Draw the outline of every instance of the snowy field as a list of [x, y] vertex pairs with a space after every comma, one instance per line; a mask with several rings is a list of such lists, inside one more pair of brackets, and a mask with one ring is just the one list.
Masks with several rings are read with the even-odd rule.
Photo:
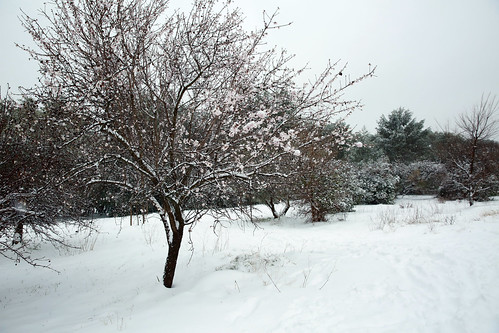
[[56, 248], [47, 244], [39, 244], [33, 255], [51, 257], [54, 271], [0, 259], [0, 332], [252, 332], [450, 332], [499, 333], [499, 200], [469, 206], [466, 202], [440, 202], [429, 197], [407, 197], [398, 199], [395, 205], [357, 206], [356, 212], [330, 217], [329, 223], [307, 224], [302, 218], [291, 216], [277, 221], [264, 218], [271, 213], [260, 206], [261, 228], [236, 223], [213, 226], [213, 218], [207, 217], [191, 231], [193, 251], [186, 232], [173, 289], [165, 289], [160, 282], [166, 254], [166, 246], [161, 225], [155, 215], [150, 215], [144, 225], [129, 226], [129, 218], [96, 220], [100, 234], [76, 233], [70, 241], [81, 249]]

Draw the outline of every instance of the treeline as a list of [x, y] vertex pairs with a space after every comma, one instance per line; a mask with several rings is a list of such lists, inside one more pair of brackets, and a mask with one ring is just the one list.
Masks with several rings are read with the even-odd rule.
[[[219, 194], [216, 190], [187, 203], [186, 209], [214, 209], [266, 203], [276, 219], [286, 213], [292, 201], [301, 203], [301, 211], [314, 222], [325, 221], [327, 214], [351, 211], [356, 204], [391, 204], [398, 195], [435, 195], [443, 199], [466, 199], [470, 202], [486, 200], [499, 193], [499, 142], [492, 140], [490, 131], [478, 137], [475, 132], [466, 131], [466, 124], [478, 129], [485, 124], [470, 124], [481, 118], [474, 114], [461, 116], [457, 124], [462, 132], [436, 132], [424, 127], [424, 120], [417, 121], [409, 110], [400, 108], [378, 119], [376, 134], [363, 130], [355, 132], [343, 122], [328, 125], [321, 129], [327, 140], [300, 150], [298, 154], [282, 155], [277, 162], [277, 172], [252, 178], [251, 184], [234, 182], [228, 185], [229, 190]], [[90, 160], [90, 156], [103, 154], [95, 149], [113, 149], [110, 142], [88, 142], [75, 146], [68, 143], [68, 138], [78, 137], [74, 124], [65, 123], [60, 105], [54, 104], [40, 108], [34, 99], [25, 99], [19, 102], [6, 98], [0, 102], [1, 110], [0, 163], [2, 230], [15, 230], [16, 239], [22, 237], [23, 225], [53, 225], [57, 217], [75, 221], [91, 216], [122, 216], [154, 212], [156, 208], [137, 194], [110, 183], [90, 184], [83, 165]], [[489, 111], [494, 99], [485, 101]]]
[[[346, 132], [351, 134], [345, 142], [336, 143], [337, 149], [335, 153], [322, 160], [305, 156], [287, 165], [297, 170], [296, 176], [281, 180], [255, 196], [256, 202], [267, 204], [275, 213], [275, 203], [281, 201], [298, 200], [305, 204], [303, 210], [310, 215], [312, 221], [325, 221], [326, 214], [350, 211], [357, 204], [392, 204], [397, 195], [434, 195], [445, 200], [467, 200], [471, 206], [476, 201], [483, 201], [499, 194], [499, 143], [493, 139], [496, 123], [493, 117], [497, 109], [497, 103], [494, 98], [484, 97], [479, 105], [468, 114], [461, 115], [456, 122], [456, 130], [436, 132], [424, 127], [424, 120], [417, 121], [409, 110], [401, 108], [393, 111], [387, 116], [383, 116], [378, 120], [376, 133], [372, 134], [365, 130], [353, 134], [345, 124], [341, 124]], [[315, 156], [323, 154], [324, 147], [320, 146], [304, 153]]]
[[382, 116], [378, 123], [376, 135], [365, 132], [358, 133], [359, 142], [367, 142], [367, 148], [354, 148], [349, 157], [352, 161], [363, 163], [372, 163], [378, 161], [384, 161], [390, 164], [392, 172], [398, 178], [396, 194], [433, 194], [445, 199], [467, 199], [471, 205], [476, 200], [486, 200], [493, 195], [497, 195], [498, 187], [498, 142], [494, 140], [494, 121], [493, 116], [497, 109], [497, 104], [494, 99], [484, 98], [481, 105], [473, 109], [470, 113], [461, 115], [456, 122], [456, 130], [436, 132], [424, 127], [424, 120], [416, 121], [410, 111], [402, 109], [394, 110], [388, 117]]

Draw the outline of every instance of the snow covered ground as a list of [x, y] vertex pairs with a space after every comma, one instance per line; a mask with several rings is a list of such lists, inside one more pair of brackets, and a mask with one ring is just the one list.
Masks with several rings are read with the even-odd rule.
[[[74, 235], [71, 241], [83, 249], [58, 249], [42, 243], [34, 255], [52, 258], [52, 267], [60, 272], [18, 264], [0, 258], [0, 332], [332, 332], [473, 332], [499, 332], [499, 200], [468, 206], [466, 202], [440, 202], [429, 197], [406, 197], [398, 199], [396, 205], [358, 206], [355, 213], [330, 217], [329, 223], [308, 224], [292, 214], [278, 221], [263, 218], [258, 229], [238, 223], [213, 225], [213, 218], [207, 217], [190, 232], [194, 251], [185, 237], [173, 290], [164, 288], [160, 282], [166, 254], [166, 247], [160, 223], [152, 214], [143, 226], [129, 226], [129, 218], [117, 219], [112, 218], [95, 221], [101, 233], [88, 235], [84, 231]], [[260, 218], [271, 214], [261, 207]]]

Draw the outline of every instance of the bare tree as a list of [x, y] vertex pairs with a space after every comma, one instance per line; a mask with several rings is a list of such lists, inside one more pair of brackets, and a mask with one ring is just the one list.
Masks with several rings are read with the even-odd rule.
[[[341, 81], [345, 66], [330, 63], [314, 81], [302, 86], [296, 83], [301, 71], [286, 67], [291, 57], [283, 51], [268, 48], [264, 43], [265, 35], [278, 26], [274, 23], [275, 15], [264, 15], [263, 28], [248, 33], [242, 28], [243, 19], [239, 10], [214, 0], [195, 0], [191, 12], [167, 12], [167, 0], [136, 1], [128, 0], [55, 0], [52, 8], [41, 11], [47, 26], [27, 15], [23, 19], [25, 27], [38, 45], [39, 50], [28, 50], [39, 63], [44, 78], [37, 92], [41, 98], [48, 99], [56, 97], [65, 101], [71, 117], [86, 125], [80, 134], [93, 136], [97, 142], [109, 144], [107, 148], [96, 147], [94, 157], [80, 167], [94, 172], [88, 184], [110, 184], [119, 186], [154, 205], [162, 220], [168, 244], [168, 252], [163, 278], [164, 287], [172, 287], [176, 265], [185, 227], [195, 223], [208, 210], [202, 205], [213, 193], [222, 196], [230, 190], [229, 182], [244, 182], [249, 185], [255, 176], [275, 177], [281, 175], [273, 166], [283, 154], [298, 154], [300, 149], [314, 143], [322, 133], [304, 130], [301, 126], [286, 127], [288, 123], [298, 124], [305, 121], [324, 125], [340, 113], [348, 113], [359, 107], [359, 103], [341, 99], [344, 90], [372, 74], [374, 69], [351, 81]], [[283, 91], [288, 94], [293, 103], [281, 103]], [[258, 103], [261, 95], [266, 95], [266, 103]]]
[[469, 204], [473, 205], [477, 192], [481, 189], [479, 185], [484, 178], [479, 169], [480, 167], [478, 157], [478, 151], [482, 146], [484, 141], [493, 139], [498, 130], [498, 125], [497, 112], [499, 108], [499, 102], [495, 96], [491, 97], [490, 94], [486, 96], [482, 95], [480, 104], [474, 106], [471, 112], [461, 114], [456, 122], [461, 134], [467, 141], [467, 155], [465, 159], [459, 159], [455, 161], [455, 165], [460, 171], [466, 175], [465, 180], [462, 185], [465, 188]]

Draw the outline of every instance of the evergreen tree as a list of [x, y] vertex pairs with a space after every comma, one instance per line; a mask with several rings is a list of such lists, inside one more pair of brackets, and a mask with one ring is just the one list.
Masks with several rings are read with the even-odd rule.
[[357, 163], [362, 162], [371, 162], [380, 160], [384, 158], [384, 153], [382, 149], [377, 144], [377, 136], [372, 134], [367, 131], [364, 127], [362, 130], [353, 134], [352, 140], [352, 144], [349, 150], [345, 152], [346, 159], [351, 162]]
[[429, 130], [424, 128], [424, 120], [416, 121], [410, 111], [402, 108], [392, 111], [388, 118], [383, 115], [378, 122], [377, 133], [378, 145], [384, 152], [391, 162], [401, 162], [408, 163], [425, 158], [429, 151], [429, 144], [428, 140]]

